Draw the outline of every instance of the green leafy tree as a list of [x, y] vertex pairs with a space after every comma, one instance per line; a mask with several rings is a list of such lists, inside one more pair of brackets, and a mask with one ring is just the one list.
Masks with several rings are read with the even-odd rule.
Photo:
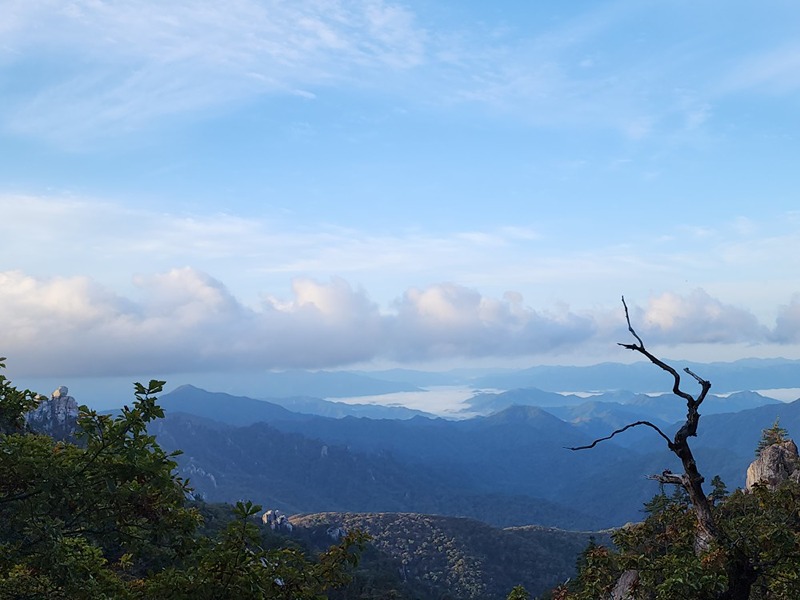
[[5, 362], [6, 358], [0, 356], [0, 434], [7, 434], [25, 432], [24, 414], [37, 405], [38, 395], [28, 390], [21, 391], [16, 389], [2, 372], [6, 367]]
[[323, 598], [327, 589], [346, 583], [365, 538], [354, 532], [313, 561], [296, 549], [263, 550], [260, 533], [253, 521], [259, 506], [239, 502], [229, 523], [214, 540], [199, 534], [200, 512], [187, 504], [188, 483], [175, 475], [175, 453], [165, 453], [147, 431], [148, 424], [164, 415], [154, 396], [162, 390], [164, 382], [152, 380], [147, 387], [135, 383], [135, 402], [114, 418], [80, 406], [76, 443], [57, 441], [48, 436], [26, 431], [24, 413], [34, 407], [39, 397], [29, 391], [17, 391], [6, 377], [0, 377], [0, 598], [97, 599], [269, 598], [307, 600]]
[[356, 566], [359, 551], [367, 538], [359, 532], [349, 532], [340, 543], [322, 554], [316, 562], [311, 563], [299, 549], [291, 548], [264, 550], [261, 545], [261, 533], [252, 521], [262, 508], [249, 502], [238, 502], [234, 509], [234, 517], [217, 540], [204, 539], [188, 567], [166, 569], [146, 585], [146, 597], [166, 600], [234, 598], [244, 600], [259, 600], [265, 598], [280, 600], [314, 600], [325, 597], [324, 592], [329, 588], [344, 585], [349, 581], [349, 573], [343, 566]]
[[[26, 433], [8, 433], [0, 436], [0, 519], [3, 524], [0, 566], [0, 590], [12, 590], [25, 579], [35, 582], [35, 588], [45, 590], [50, 598], [89, 598], [111, 593], [124, 598], [126, 581], [184, 556], [192, 549], [191, 533], [199, 522], [196, 512], [185, 507], [186, 484], [172, 474], [176, 464], [157, 444], [146, 428], [148, 422], [164, 415], [154, 398], [164, 383], [152, 380], [147, 388], [137, 384], [134, 408], [125, 407], [117, 418], [98, 414], [83, 407], [78, 422], [80, 445], [56, 441], [45, 435]], [[12, 422], [19, 423], [24, 415], [10, 413], [28, 407], [19, 401], [20, 393], [10, 391], [10, 383], [5, 396], [13, 401], [4, 407]], [[29, 399], [33, 395], [26, 390], [21, 396]]]
[[615, 563], [616, 559], [614, 555], [608, 548], [599, 545], [592, 539], [585, 550], [580, 555], [577, 562], [578, 575], [576, 582], [572, 587], [576, 592], [576, 598], [580, 600], [589, 600], [607, 596], [613, 587], [616, 579], [615, 574], [618, 569]]

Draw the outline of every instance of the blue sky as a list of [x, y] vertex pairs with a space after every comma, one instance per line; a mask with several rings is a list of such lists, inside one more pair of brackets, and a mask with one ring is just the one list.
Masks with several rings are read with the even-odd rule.
[[513, 2], [335, 0], [188, 2], [3, 0], [0, 29], [0, 348], [12, 372], [25, 376], [116, 376], [303, 367], [576, 364], [629, 359], [614, 343], [627, 340], [619, 296], [627, 295], [638, 330], [653, 348], [669, 356], [712, 361], [754, 356], [800, 358], [800, 214], [797, 159], [800, 94], [800, 10], [794, 2]]

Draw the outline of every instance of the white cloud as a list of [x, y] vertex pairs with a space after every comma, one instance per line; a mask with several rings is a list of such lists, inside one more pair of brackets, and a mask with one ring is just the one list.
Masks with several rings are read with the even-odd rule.
[[407, 292], [395, 314], [385, 314], [361, 291], [355, 290], [341, 278], [325, 284], [303, 279], [294, 281], [292, 299], [269, 298], [258, 311], [244, 306], [233, 297], [221, 282], [193, 269], [183, 268], [136, 280], [143, 297], [138, 301], [120, 298], [82, 277], [37, 279], [18, 272], [0, 273], [0, 327], [5, 333], [2, 353], [12, 358], [15, 370], [25, 375], [103, 375], [236, 368], [332, 367], [374, 359], [420, 360], [432, 357], [476, 357], [533, 354], [582, 341], [592, 334], [591, 320], [566, 312], [554, 316], [524, 307], [521, 296], [512, 294], [502, 301], [482, 297], [474, 291], [450, 283]]
[[[192, 268], [183, 268], [136, 279], [142, 296], [138, 299], [120, 297], [84, 277], [36, 278], [17, 271], [0, 273], [0, 329], [5, 333], [0, 354], [8, 356], [15, 374], [22, 376], [92, 376], [282, 368], [330, 368], [377, 360], [417, 363], [430, 360], [519, 358], [587, 351], [625, 339], [620, 307], [599, 307], [576, 312], [564, 304], [545, 311], [529, 307], [519, 292], [509, 292], [499, 299], [450, 282], [409, 289], [396, 302], [392, 311], [383, 311], [364, 293], [338, 277], [326, 283], [297, 278], [290, 298], [267, 297], [261, 308], [249, 308], [236, 299], [222, 282]], [[745, 310], [730, 306], [698, 290], [689, 295], [663, 294], [650, 299], [643, 309], [631, 303], [633, 324], [648, 344], [659, 346], [780, 342], [797, 343], [800, 329], [800, 303], [795, 299], [784, 311], [772, 333]]]
[[780, 307], [773, 336], [775, 340], [781, 343], [800, 343], [800, 295], [794, 295], [789, 303]]
[[651, 299], [636, 321], [643, 323], [638, 330], [645, 336], [657, 343], [726, 343], [747, 342], [758, 343], [767, 339], [768, 331], [750, 311], [721, 302], [701, 289], [697, 289], [686, 296], [670, 293], [664, 293]]
[[577, 315], [566, 309], [557, 313], [536, 311], [524, 305], [522, 294], [508, 291], [502, 300], [484, 297], [474, 290], [450, 283], [433, 285], [426, 289], [409, 289], [397, 303], [396, 332], [398, 357], [404, 359], [439, 358], [453, 355], [474, 356], [520, 356], [559, 351], [563, 347], [572, 347], [591, 338], [596, 326], [591, 318]]

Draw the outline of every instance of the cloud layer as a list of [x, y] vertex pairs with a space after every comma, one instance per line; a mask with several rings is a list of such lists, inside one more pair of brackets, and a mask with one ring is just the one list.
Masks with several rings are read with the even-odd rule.
[[[435, 359], [527, 357], [570, 351], [593, 344], [610, 345], [626, 338], [619, 308], [577, 312], [565, 307], [540, 311], [527, 306], [521, 294], [511, 291], [502, 298], [488, 298], [471, 289], [448, 282], [407, 291], [385, 312], [365, 294], [338, 277], [326, 283], [296, 278], [290, 298], [267, 297], [259, 309], [247, 308], [232, 295], [222, 282], [188, 267], [137, 279], [140, 299], [122, 298], [84, 277], [38, 279], [17, 271], [0, 273], [0, 330], [4, 331], [2, 353], [10, 357], [16, 373], [27, 376], [85, 375], [89, 376], [246, 369], [339, 367], [379, 359], [403, 363]], [[651, 298], [642, 308], [633, 307], [633, 319], [644, 340], [661, 345], [696, 343], [795, 343], [800, 341], [800, 303], [796, 297], [782, 312], [775, 329], [766, 328], [744, 309], [728, 305], [698, 290], [685, 297], [667, 293]]]

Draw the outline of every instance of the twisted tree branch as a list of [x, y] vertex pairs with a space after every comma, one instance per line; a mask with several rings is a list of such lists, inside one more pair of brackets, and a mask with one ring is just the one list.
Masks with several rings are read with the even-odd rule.
[[672, 450], [672, 442], [669, 438], [659, 427], [648, 421], [636, 421], [638, 422], [631, 423], [615, 431], [609, 435], [595, 440], [589, 445], [574, 447], [566, 447], [570, 450], [581, 450], [590, 449], [596, 446], [600, 442], [608, 440], [630, 428], [641, 425], [645, 425], [650, 427], [656, 431], [667, 443], [669, 448]]

